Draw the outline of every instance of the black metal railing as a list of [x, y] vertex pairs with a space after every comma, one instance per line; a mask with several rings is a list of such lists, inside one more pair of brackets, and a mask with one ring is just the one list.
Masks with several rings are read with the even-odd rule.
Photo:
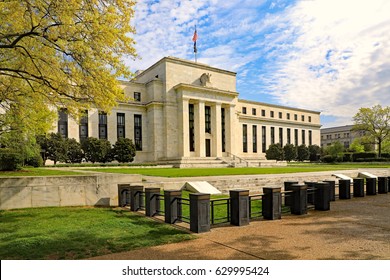
[[159, 215], [163, 215], [165, 214], [164, 207], [165, 207], [164, 202], [165, 204], [164, 195], [162, 194], [155, 194], [156, 198], [159, 203], [158, 202], [159, 208], [157, 210], [157, 214]]
[[[230, 222], [231, 217], [230, 212], [230, 198], [222, 198], [220, 199], [214, 199], [210, 200], [210, 211], [211, 215], [210, 219], [211, 225], [213, 225], [225, 223]], [[222, 209], [225, 208], [224, 210], [219, 210]]]
[[315, 200], [316, 188], [314, 187], [311, 187], [307, 188], [307, 209], [314, 209], [315, 207]]
[[250, 195], [249, 198], [249, 217], [250, 219], [259, 218], [263, 216], [262, 209], [262, 203], [263, 195], [261, 194], [257, 195]]
[[190, 200], [186, 198], [176, 198], [178, 202], [178, 221], [186, 223], [190, 223]]
[[286, 214], [291, 212], [291, 208], [293, 196], [293, 191], [284, 191], [282, 192], [281, 193], [282, 201], [282, 205], [281, 210], [282, 214]]

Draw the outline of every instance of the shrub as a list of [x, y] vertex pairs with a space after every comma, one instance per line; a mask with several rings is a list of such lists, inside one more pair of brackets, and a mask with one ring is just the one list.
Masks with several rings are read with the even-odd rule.
[[374, 158], [378, 155], [374, 152], [365, 152], [363, 153], [354, 153], [353, 156], [353, 161], [358, 161], [357, 159], [361, 160], [363, 159]]
[[23, 156], [18, 153], [11, 151], [7, 149], [0, 149], [0, 170], [3, 171], [13, 171], [20, 170], [22, 166], [23, 162]]
[[266, 152], [266, 156], [267, 160], [283, 160], [283, 150], [280, 144], [271, 144]]
[[67, 162], [74, 163], [81, 163], [84, 157], [84, 153], [81, 147], [81, 144], [74, 139], [72, 138], [70, 139], [66, 139], [66, 143], [67, 157]]
[[113, 153], [114, 159], [121, 163], [129, 162], [133, 162], [136, 153], [136, 149], [135, 146], [131, 140], [127, 138], [119, 138], [113, 147]]
[[303, 144], [297, 147], [297, 160], [300, 161], [304, 161], [309, 159], [309, 150], [306, 146], [306, 145]]
[[30, 157], [26, 159], [25, 164], [29, 166], [35, 167], [39, 167], [43, 166], [43, 160], [41, 155], [39, 154], [35, 154], [37, 155], [30, 156]]
[[54, 165], [55, 164], [60, 161], [62, 162], [66, 162], [67, 160], [67, 156], [66, 143], [64, 138], [58, 133], [50, 133], [48, 138], [47, 141], [47, 151], [46, 149], [47, 154], [47, 158], [54, 161]]
[[283, 148], [284, 155], [284, 159], [287, 161], [291, 161], [296, 159], [297, 157], [297, 151], [296, 147], [292, 144], [286, 144]]
[[321, 148], [317, 145], [309, 145], [308, 149], [309, 153], [309, 160], [313, 162], [318, 161], [320, 159], [321, 153]]
[[106, 163], [107, 162], [111, 162], [113, 158], [112, 149], [111, 145], [109, 141], [104, 139], [99, 139], [92, 137], [88, 137], [87, 139], [82, 142], [82, 148], [85, 154], [85, 159], [93, 163], [98, 162]]
[[353, 160], [353, 153], [344, 153], [343, 156], [342, 161], [345, 162], [352, 162]]
[[327, 163], [334, 163], [336, 161], [336, 157], [335, 157], [331, 155], [326, 155], [321, 158], [322, 162]]

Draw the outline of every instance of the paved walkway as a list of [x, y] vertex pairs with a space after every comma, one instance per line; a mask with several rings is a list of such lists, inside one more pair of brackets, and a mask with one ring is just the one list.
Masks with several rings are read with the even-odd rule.
[[324, 212], [312, 210], [306, 215], [301, 216], [289, 215], [284, 215], [281, 220], [272, 221], [260, 220], [251, 222], [249, 226], [239, 227], [230, 226], [213, 228], [209, 233], [197, 234], [198, 238], [190, 241], [153, 247], [96, 257], [92, 259], [115, 260], [208, 260], [228, 259], [232, 260], [259, 259], [274, 260], [315, 259], [319, 260], [324, 259], [361, 259], [365, 260], [378, 259], [390, 260], [390, 193], [347, 200], [338, 200], [331, 203], [331, 211]]

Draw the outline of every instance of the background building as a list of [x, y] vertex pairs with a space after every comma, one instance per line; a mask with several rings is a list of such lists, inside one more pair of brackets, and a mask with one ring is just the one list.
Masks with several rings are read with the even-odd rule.
[[79, 140], [90, 136], [107, 139], [114, 144], [119, 137], [125, 137], [133, 140], [137, 148], [136, 162], [171, 162], [181, 166], [199, 166], [203, 163], [227, 164], [238, 161], [244, 161], [257, 166], [265, 160], [265, 152], [269, 145], [274, 143], [302, 145], [320, 144], [320, 112], [237, 99], [239, 95], [236, 91], [236, 73], [202, 64], [171, 57], [165, 57], [144, 71], [138, 71], [134, 80], [122, 83], [124, 94], [132, 99], [126, 103], [121, 103], [108, 114], [95, 109], [88, 111], [79, 123], [67, 116], [65, 108], [59, 112], [58, 130], [63, 136]]
[[334, 127], [321, 129], [321, 147], [324, 147], [329, 146], [338, 141], [339, 142], [344, 145], [345, 149], [349, 148], [353, 141], [357, 138], [364, 136], [364, 133], [359, 131], [352, 131], [353, 125], [345, 125], [347, 126]]

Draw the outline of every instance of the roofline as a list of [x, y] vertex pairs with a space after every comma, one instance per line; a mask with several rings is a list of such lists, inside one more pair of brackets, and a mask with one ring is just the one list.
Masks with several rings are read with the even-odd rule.
[[169, 57], [164, 57], [146, 69], [141, 72], [141, 73], [137, 75], [132, 79], [136, 79], [151, 70], [151, 69], [164, 62], [169, 62], [189, 66], [206, 70], [210, 70], [216, 72], [222, 73], [234, 76], [238, 75], [237, 74], [236, 72], [226, 70], [210, 66], [206, 64], [191, 61], [179, 58], [168, 56]]
[[263, 105], [273, 107], [284, 109], [294, 110], [304, 112], [317, 114], [321, 114], [321, 112], [319, 111], [317, 111], [305, 109], [293, 107], [283, 106], [284, 105], [279, 105], [268, 103], [256, 101], [242, 99], [238, 99], [238, 102], [242, 102], [259, 105]]
[[335, 130], [344, 128], [345, 129], [349, 128], [353, 128], [354, 125], [344, 125], [344, 126], [328, 127], [321, 129], [322, 131], [327, 130]]

